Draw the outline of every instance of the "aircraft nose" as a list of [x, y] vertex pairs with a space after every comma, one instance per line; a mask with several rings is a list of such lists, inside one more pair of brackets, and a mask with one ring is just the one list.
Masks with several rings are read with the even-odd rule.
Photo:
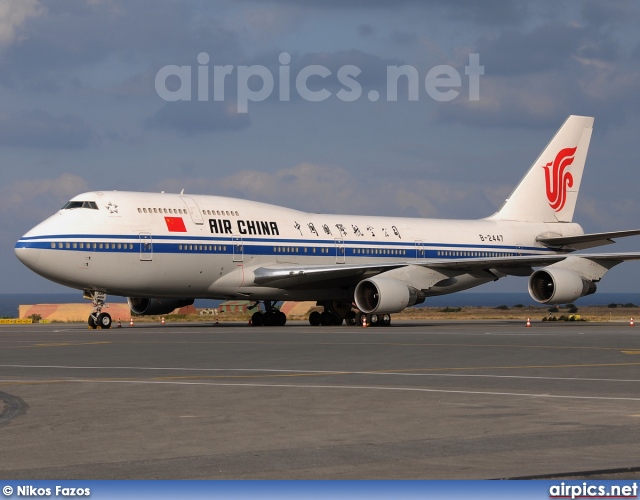
[[18, 243], [15, 248], [15, 253], [18, 259], [26, 266], [33, 270], [34, 270], [40, 258], [41, 253], [41, 249], [37, 248], [27, 248], [22, 246]]

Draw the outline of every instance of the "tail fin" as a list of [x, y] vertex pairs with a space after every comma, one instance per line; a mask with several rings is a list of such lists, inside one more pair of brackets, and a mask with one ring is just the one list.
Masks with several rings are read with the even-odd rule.
[[531, 222], [571, 222], [574, 212], [593, 126], [594, 118], [570, 115], [567, 119], [498, 212], [489, 218], [493, 220], [507, 220]]

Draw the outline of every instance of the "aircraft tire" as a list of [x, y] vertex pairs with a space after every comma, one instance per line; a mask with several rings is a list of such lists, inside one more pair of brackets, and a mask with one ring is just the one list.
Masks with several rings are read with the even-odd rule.
[[333, 313], [332, 315], [331, 313], [331, 322], [332, 326], [341, 326], [343, 322], [343, 318], [341, 317], [337, 314]]
[[263, 313], [258, 311], [258, 312], [253, 313], [251, 320], [252, 326], [263, 326], [264, 322]]
[[330, 326], [333, 324], [333, 320], [332, 315], [329, 311], [325, 311], [320, 314], [320, 324], [323, 326]]
[[380, 316], [377, 314], [367, 314], [367, 322], [370, 326], [374, 327], [375, 326], [379, 326], [380, 322], [379, 324]]
[[90, 329], [96, 329], [97, 326], [95, 321], [92, 315], [90, 315], [88, 319], [88, 325]]
[[319, 326], [321, 323], [321, 316], [319, 312], [318, 311], [314, 311], [310, 313], [309, 318], [309, 322], [311, 326]]
[[263, 320], [263, 325], [268, 327], [277, 325], [277, 320], [276, 313], [273, 311], [269, 312], [264, 313]]
[[286, 324], [287, 319], [286, 314], [280, 311], [277, 311], [276, 316], [277, 322], [277, 326], [285, 326]]
[[383, 314], [380, 321], [380, 326], [388, 327], [391, 323], [391, 316], [388, 314]]
[[112, 320], [111, 316], [107, 313], [102, 313], [98, 315], [97, 327], [103, 329], [110, 329], [112, 324]]

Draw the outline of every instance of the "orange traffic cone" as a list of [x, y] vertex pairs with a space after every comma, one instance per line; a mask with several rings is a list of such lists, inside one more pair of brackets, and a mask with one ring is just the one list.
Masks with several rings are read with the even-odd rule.
[[531, 325], [530, 318], [527, 318], [526, 327], [531, 327]]
[[368, 327], [366, 315], [363, 314], [362, 317], [362, 327], [364, 328]]
[[119, 317], [117, 328], [121, 328], [122, 327], [121, 325], [121, 321]]
[[163, 317], [161, 317], [161, 324], [164, 325], [165, 325], [165, 318]]
[[252, 322], [251, 318], [249, 318], [248, 325], [248, 326], [252, 326]]
[[129, 326], [132, 327], [134, 326], [134, 323], [132, 317], [130, 320]]
[[630, 319], [629, 327], [630, 326], [632, 326], [633, 328], [634, 324], [634, 320], [632, 316]]

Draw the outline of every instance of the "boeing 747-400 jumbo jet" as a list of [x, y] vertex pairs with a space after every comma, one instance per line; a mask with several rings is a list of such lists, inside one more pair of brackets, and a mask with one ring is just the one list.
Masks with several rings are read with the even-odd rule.
[[15, 245], [16, 256], [29, 268], [49, 280], [84, 291], [84, 296], [93, 300], [94, 310], [88, 320], [90, 328], [110, 328], [112, 318], [104, 311], [106, 294], [126, 296], [133, 314], [166, 314], [178, 307], [193, 303], [195, 298], [250, 300], [265, 307], [253, 314], [252, 325], [284, 325], [287, 317], [275, 307], [278, 301], [316, 301], [325, 311], [312, 313], [309, 320], [312, 325], [358, 324], [365, 314], [370, 324], [389, 325], [392, 314], [424, 301], [426, 297], [462, 291], [509, 275], [529, 276], [529, 294], [542, 304], [567, 303], [596, 291], [596, 284], [610, 268], [624, 261], [640, 259], [640, 253], [571, 253], [575, 251], [613, 243], [613, 238], [640, 234], [640, 230], [585, 234], [580, 225], [572, 222], [594, 120], [590, 117], [569, 117], [497, 213], [481, 220], [452, 220], [315, 214], [244, 200], [217, 196], [127, 192], [89, 192], [76, 196], [55, 214], [26, 233]]

